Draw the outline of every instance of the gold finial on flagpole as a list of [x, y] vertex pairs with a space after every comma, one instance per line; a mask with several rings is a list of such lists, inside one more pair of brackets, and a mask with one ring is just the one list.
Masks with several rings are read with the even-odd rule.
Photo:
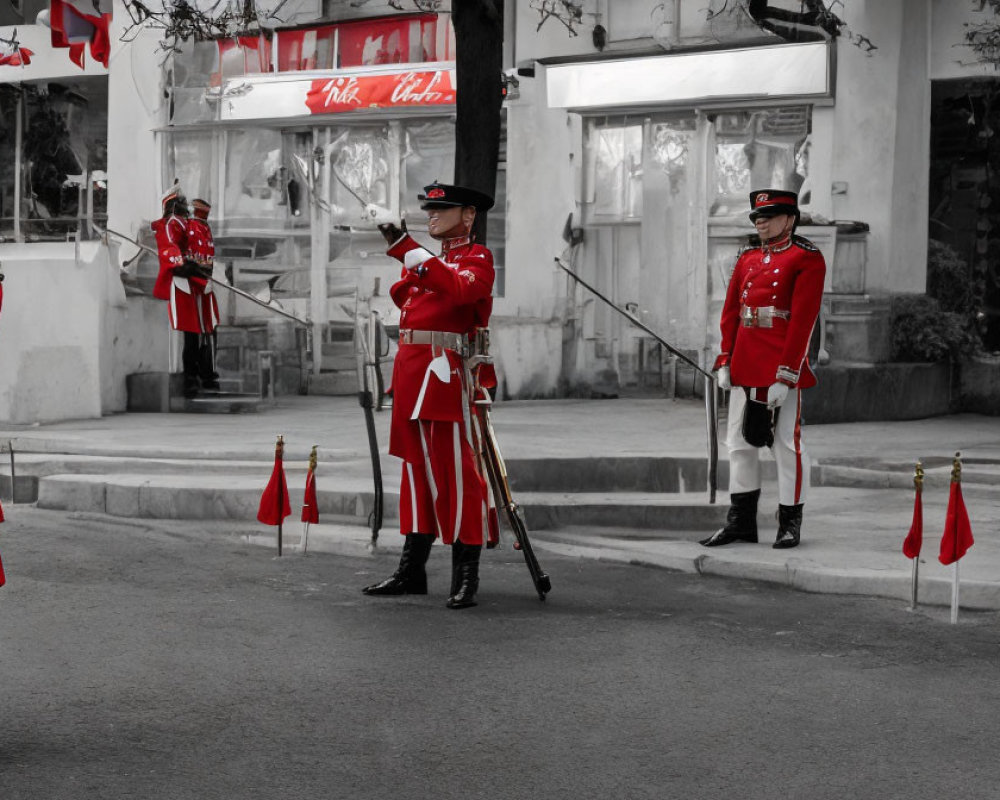
[[960, 452], [956, 452], [953, 461], [951, 476], [951, 481], [954, 483], [961, 483], [961, 473], [962, 469], [960, 457]]
[[313, 445], [311, 451], [309, 458], [308, 467], [309, 471], [315, 471], [318, 462], [318, 458], [317, 451], [318, 445]]
[[921, 461], [917, 460], [915, 467], [915, 471], [913, 480], [916, 491], [921, 492], [923, 487], [924, 477], [925, 473]]

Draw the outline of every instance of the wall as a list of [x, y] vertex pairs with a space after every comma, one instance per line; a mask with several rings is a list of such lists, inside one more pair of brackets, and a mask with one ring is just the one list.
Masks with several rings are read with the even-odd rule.
[[109, 263], [106, 250], [95, 241], [78, 245], [71, 243], [37, 243], [28, 245], [0, 244], [0, 257], [5, 275], [3, 308], [0, 319], [0, 421], [11, 424], [28, 424], [74, 418], [98, 417], [101, 413], [100, 356], [101, 315], [108, 283]]
[[980, 4], [971, 0], [931, 0], [931, 22], [930, 29], [931, 47], [928, 62], [931, 79], [967, 78], [980, 76], [998, 78], [996, 68], [978, 61], [974, 52], [964, 44], [967, 24], [974, 25], [984, 22], [996, 23], [996, 16], [988, 7], [984, 10], [977, 10]]
[[580, 125], [563, 110], [546, 108], [545, 68], [539, 67], [534, 78], [520, 78], [520, 97], [508, 104], [507, 179], [507, 269], [506, 296], [494, 301], [493, 328], [501, 332], [494, 348], [507, 393], [514, 395], [525, 393], [535, 396], [553, 392], [558, 384], [561, 346], [558, 336], [552, 347], [551, 328], [561, 329], [567, 282], [553, 261], [565, 248], [561, 235], [567, 218], [575, 209], [575, 170], [579, 161]]
[[[871, 229], [868, 244], [867, 285], [868, 291], [898, 290], [923, 291], [923, 276], [906, 278], [895, 276], [890, 280], [889, 270], [893, 231], [891, 195], [896, 161], [897, 100], [903, 12], [901, 0], [862, 0], [848, 7], [847, 22], [851, 29], [862, 33], [877, 44], [877, 49], [867, 54], [842, 37], [838, 42], [837, 87], [834, 136], [833, 180], [847, 185], [846, 193], [833, 196], [832, 211], [836, 219], [860, 220], [869, 224]], [[910, 177], [918, 170], [925, 172], [927, 167], [913, 163]]]
[[[109, 86], [108, 166], [109, 185], [108, 228], [137, 239], [150, 221], [160, 215], [160, 156], [154, 131], [165, 117], [159, 64], [164, 55], [158, 51], [158, 38], [155, 31], [142, 31], [130, 44], [120, 41], [125, 14], [117, 14], [110, 38], [114, 44], [110, 65]], [[101, 333], [101, 409], [104, 414], [126, 410], [126, 376], [134, 372], [167, 371], [169, 350], [166, 303], [135, 295], [126, 296], [117, 277], [118, 290], [109, 292]], [[134, 246], [111, 238], [109, 255], [116, 268], [138, 252]]]

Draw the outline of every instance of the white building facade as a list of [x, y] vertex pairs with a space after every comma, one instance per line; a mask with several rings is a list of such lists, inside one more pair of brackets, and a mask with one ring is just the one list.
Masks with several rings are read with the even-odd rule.
[[[718, 312], [736, 251], [752, 229], [745, 214], [750, 188], [794, 188], [812, 222], [805, 231], [828, 255], [830, 297], [864, 298], [925, 291], [932, 81], [993, 77], [962, 44], [966, 24], [986, 18], [976, 4], [937, 0], [849, 0], [841, 12], [850, 30], [877, 45], [869, 51], [846, 36], [789, 43], [763, 31], [744, 15], [724, 13], [708, 20], [703, 1], [589, 0], [576, 37], [552, 19], [543, 26], [528, 0], [507, 0], [505, 57], [519, 85], [504, 105], [505, 135], [496, 211], [490, 213], [490, 240], [500, 268], [492, 336], [504, 398], [604, 393], [687, 380], [646, 336], [571, 281], [554, 261], [557, 256], [605, 294], [701, 363], [710, 364], [716, 347]], [[136, 250], [103, 230], [143, 239], [165, 188], [178, 178], [188, 195], [212, 203], [220, 276], [310, 323], [289, 327], [258, 306], [220, 294], [224, 326], [262, 326], [290, 349], [310, 352], [298, 389], [318, 388], [331, 331], [350, 328], [357, 303], [371, 303], [392, 323], [385, 290], [397, 275], [365, 210], [372, 204], [406, 216], [420, 232], [415, 194], [427, 181], [452, 179], [455, 46], [446, 13], [399, 12], [385, 3], [301, 2], [275, 34], [191, 45], [166, 60], [154, 29], [120, 40], [130, 18], [116, 3], [109, 68], [88, 61], [84, 71], [48, 44], [45, 26], [17, 24], [17, 39], [36, 54], [27, 67], [0, 67], [3, 178], [0, 238], [5, 297], [0, 326], [0, 420], [16, 424], [113, 414], [128, 408], [128, 376], [176, 370], [177, 355], [162, 303], [147, 296], [155, 266]], [[71, 154], [46, 180], [36, 134], [44, 114], [66, 127]], [[842, 320], [825, 343], [836, 360], [858, 341], [877, 352], [878, 325], [853, 330]], [[565, 230], [582, 230], [582, 243], [568, 247]]]

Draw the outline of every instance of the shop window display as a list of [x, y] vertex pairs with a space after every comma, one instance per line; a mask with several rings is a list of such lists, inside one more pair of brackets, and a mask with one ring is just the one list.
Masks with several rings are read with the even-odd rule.
[[82, 78], [70, 81], [27, 83], [16, 86], [4, 86], [0, 98], [0, 236], [23, 241], [63, 241], [73, 238], [93, 238], [96, 234], [92, 224], [106, 221], [107, 195], [107, 80], [103, 78]]

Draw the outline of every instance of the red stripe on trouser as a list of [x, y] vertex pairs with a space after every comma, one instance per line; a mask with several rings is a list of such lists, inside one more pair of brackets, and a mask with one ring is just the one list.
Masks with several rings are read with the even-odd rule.
[[476, 456], [471, 445], [462, 433], [460, 422], [420, 421], [413, 423], [420, 425], [426, 458], [424, 463], [404, 462], [400, 496], [400, 516], [401, 532], [435, 533], [446, 544], [451, 544], [456, 537], [464, 543], [472, 545], [483, 544], [486, 524], [486, 485], [476, 466]]

